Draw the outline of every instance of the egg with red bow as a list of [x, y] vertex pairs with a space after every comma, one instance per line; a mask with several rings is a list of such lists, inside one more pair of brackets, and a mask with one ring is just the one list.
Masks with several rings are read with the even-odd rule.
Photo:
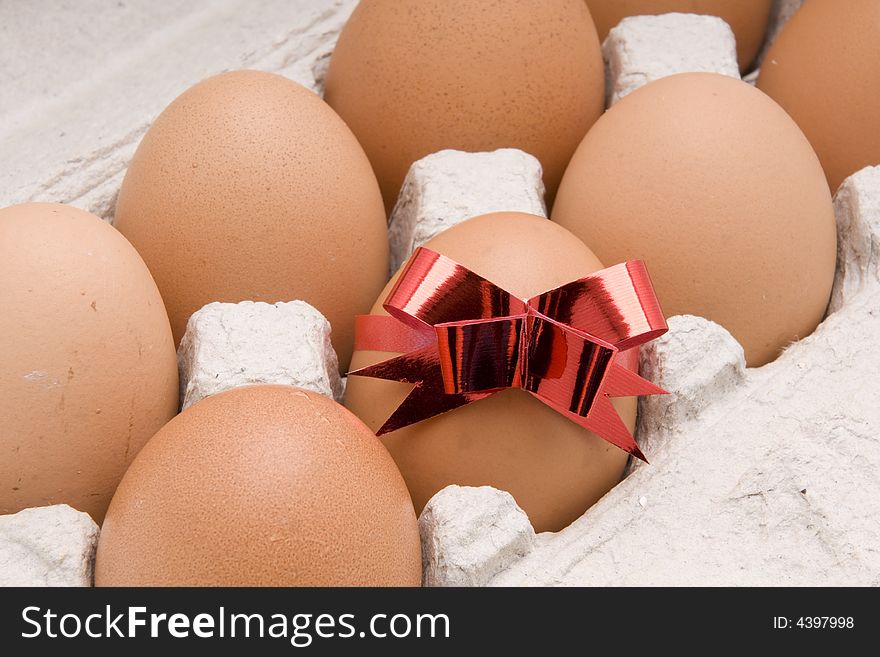
[[620, 480], [630, 454], [642, 456], [632, 437], [636, 416], [636, 396], [661, 391], [636, 375], [637, 345], [665, 331], [665, 323], [652, 292], [634, 306], [648, 309], [639, 318], [616, 322], [608, 289], [615, 288], [625, 297], [651, 288], [642, 262], [621, 263], [607, 270], [586, 245], [568, 231], [541, 217], [504, 211], [472, 218], [432, 238], [390, 281], [367, 318], [361, 318], [344, 404], [380, 435], [406, 479], [417, 512], [446, 485], [489, 486], [510, 492], [537, 531], [557, 531], [570, 524]]

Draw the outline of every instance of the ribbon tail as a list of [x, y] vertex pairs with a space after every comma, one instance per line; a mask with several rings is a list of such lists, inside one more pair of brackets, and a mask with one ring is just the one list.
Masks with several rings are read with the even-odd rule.
[[581, 416], [551, 402], [543, 397], [536, 395], [540, 400], [572, 421], [592, 432], [601, 438], [643, 461], [648, 462], [629, 430], [619, 416], [609, 397], [604, 394], [600, 394], [596, 397], [588, 417]]
[[457, 394], [444, 394], [442, 387], [438, 389], [429, 383], [418, 383], [376, 433], [377, 437], [447, 412], [494, 394], [498, 390], [486, 392]]
[[349, 375], [356, 375], [414, 384], [414, 388], [375, 434], [379, 436], [449, 411], [494, 394], [497, 390], [449, 394], [445, 393], [436, 344], [435, 344], [349, 372]]
[[662, 394], [670, 394], [651, 382], [643, 378], [636, 373], [616, 363], [612, 363], [603, 385], [602, 391], [610, 397], [617, 397]]
[[[348, 375], [355, 375], [414, 384], [419, 384], [427, 378], [431, 378], [430, 372], [437, 370], [439, 375], [439, 365], [436, 345], [430, 345], [405, 354], [381, 361], [377, 363], [348, 372]], [[440, 394], [443, 390], [441, 385]]]
[[604, 395], [597, 396], [588, 418], [578, 417], [580, 424], [602, 438], [647, 463], [647, 460], [630, 432], [611, 403], [610, 398]]

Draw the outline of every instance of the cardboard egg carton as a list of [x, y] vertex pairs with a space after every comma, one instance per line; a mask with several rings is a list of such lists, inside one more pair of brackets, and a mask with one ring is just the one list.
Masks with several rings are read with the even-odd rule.
[[504, 148], [492, 152], [470, 153], [454, 150], [444, 150], [427, 156], [414, 163], [406, 176], [389, 222], [390, 274], [394, 274], [416, 249], [437, 234], [471, 217], [502, 211], [516, 211], [547, 217], [541, 164], [535, 157], [518, 149]]
[[[880, 585], [880, 525], [880, 484], [875, 475], [880, 458], [880, 404], [876, 404], [875, 380], [880, 369], [880, 313], [880, 167], [870, 167], [848, 178], [834, 200], [839, 234], [839, 258], [829, 315], [813, 334], [789, 346], [777, 360], [761, 368], [745, 369], [742, 348], [724, 328], [693, 315], [669, 318], [669, 332], [642, 350], [641, 373], [674, 394], [640, 400], [638, 439], [652, 464], [633, 463], [632, 471], [580, 519], [558, 534], [535, 535], [507, 493], [455, 487], [444, 489], [431, 500], [420, 518], [423, 543], [435, 547], [424, 564], [426, 585], [555, 585], [690, 585], [695, 586]], [[468, 532], [453, 520], [463, 512], [483, 518], [486, 532]]]
[[196, 0], [186, 3], [159, 3], [148, 0], [128, 0], [124, 3], [50, 3], [4, 3], [0, 9], [0, 22], [5, 27], [0, 45], [0, 145], [4, 157], [0, 172], [0, 197], [4, 206], [34, 200], [63, 202], [90, 211], [110, 221], [114, 216], [115, 200], [128, 163], [149, 125], [171, 100], [202, 79], [231, 69], [251, 68], [277, 72], [313, 89], [317, 86], [312, 67], [316, 59], [328, 52], [358, 0]]
[[270, 304], [262, 302], [244, 301], [237, 303], [212, 302], [191, 315], [178, 350], [182, 411], [208, 396], [241, 386], [263, 384], [289, 385], [314, 391], [341, 402], [343, 387], [339, 373], [337, 356], [330, 342], [331, 327], [326, 318], [310, 304], [297, 300]]
[[726, 22], [719, 17], [681, 13], [668, 13], [657, 15], [627, 17], [611, 30], [602, 45], [606, 71], [606, 106], [610, 107], [631, 92], [652, 81], [678, 73], [689, 72], [712, 72], [740, 79], [734, 33]]
[[741, 345], [722, 327], [698, 316], [669, 317], [669, 333], [642, 348], [640, 373], [673, 394], [640, 399], [637, 437], [651, 464], [633, 460], [627, 476], [574, 524], [556, 534], [537, 535], [509, 493], [487, 488], [447, 487], [432, 498], [420, 516], [425, 585], [690, 585], [694, 586], [859, 585], [880, 583], [880, 528], [874, 520], [880, 512], [880, 483], [873, 474], [880, 459], [880, 409], [872, 381], [880, 371], [880, 313], [880, 166], [867, 168], [846, 179], [833, 201], [838, 228], [838, 262], [828, 318], [809, 336], [791, 345], [772, 364], [747, 370]]
[[[638, 436], [652, 464], [635, 466], [624, 480], [574, 524], [558, 534], [536, 534], [509, 494], [489, 488], [447, 487], [431, 500], [420, 518], [426, 585], [548, 584], [880, 584], [877, 517], [880, 484], [871, 475], [880, 459], [880, 408], [873, 399], [873, 375], [880, 371], [880, 314], [880, 171], [870, 168], [849, 179], [834, 199], [840, 234], [840, 254], [830, 315], [812, 335], [788, 348], [775, 362], [758, 369], [744, 368], [741, 348], [722, 327], [697, 317], [670, 317], [670, 333], [643, 350], [642, 373], [677, 394], [641, 401]], [[31, 200], [66, 202], [112, 220], [116, 194], [129, 159], [151, 120], [178, 94], [204, 77], [233, 68], [250, 67], [279, 72], [318, 90], [336, 35], [356, 3], [352, 0], [201, 0], [170, 10], [148, 0], [130, 0], [118, 8], [57, 6], [51, 22], [25, 5], [0, 9], [0, 19], [11, 26], [0, 52], [10, 65], [0, 71], [0, 146], [16, 156], [0, 168], [0, 193], [4, 205]], [[69, 507], [47, 507], [0, 518], [0, 583], [88, 585], [97, 529]], [[509, 153], [505, 162], [458, 153], [422, 168], [395, 220], [402, 235], [424, 235], [481, 208], [480, 191], [455, 182], [476, 177], [485, 190], [511, 184], [511, 175], [529, 156]], [[687, 70], [707, 70], [692, 51], [680, 51], [666, 72], [654, 69], [652, 77]], [[277, 313], [255, 313], [239, 328], [252, 339]], [[329, 356], [314, 348], [300, 367], [325, 370]], [[541, 196], [535, 185], [520, 182], [525, 204]], [[802, 0], [777, 0], [775, 9], [781, 18]], [[205, 331], [191, 346], [210, 350], [213, 331]], [[630, 52], [640, 42], [656, 51], [657, 41], [626, 37]], [[239, 366], [248, 368], [252, 345], [238, 352]], [[421, 238], [401, 239], [398, 260]], [[636, 54], [635, 61], [652, 61], [650, 49]], [[39, 39], [23, 25], [43, 25]], [[267, 353], [276, 347], [264, 342], [257, 349]], [[248, 14], [246, 26], [230, 17]], [[504, 209], [533, 211], [521, 203]], [[716, 43], [714, 53], [728, 50], [728, 44]], [[13, 579], [17, 572], [31, 572], [27, 579]]]
[[0, 587], [13, 586], [57, 586], [76, 587], [91, 586], [93, 581], [95, 551], [99, 533], [98, 527], [89, 515], [62, 504], [44, 507], [25, 509], [15, 514], [0, 515]]

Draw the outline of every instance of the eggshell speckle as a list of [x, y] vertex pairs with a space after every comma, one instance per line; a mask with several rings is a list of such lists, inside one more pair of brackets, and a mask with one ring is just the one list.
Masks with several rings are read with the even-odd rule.
[[388, 211], [392, 208], [409, 167], [415, 160], [445, 148], [472, 151], [487, 151], [513, 146], [536, 156], [543, 166], [548, 198], [551, 202], [565, 165], [582, 137], [604, 108], [604, 70], [596, 31], [582, 0], [375, 0], [359, 4], [339, 37], [326, 79], [326, 101], [340, 114], [360, 140], [376, 172]]
[[880, 164], [880, 3], [875, 0], [809, 0], [788, 22], [766, 56], [757, 85], [781, 105], [799, 125], [818, 154], [832, 191], [836, 191], [845, 178], [866, 166]]
[[417, 585], [421, 583], [421, 556], [417, 522], [405, 484], [386, 449], [355, 416], [325, 396], [286, 386], [243, 387], [204, 399], [179, 415], [150, 441], [127, 472], [109, 508], [98, 546], [95, 577], [97, 586], [137, 585], [254, 586]]
[[637, 258], [645, 260], [666, 315], [695, 314], [722, 324], [743, 345], [748, 364], [756, 367], [774, 359], [789, 342], [809, 335], [822, 319], [829, 299], [836, 258], [836, 229], [829, 190], [819, 163], [804, 135], [777, 104], [746, 83], [718, 74], [681, 74], [650, 83], [623, 99], [600, 119], [578, 148], [563, 179], [552, 219], [583, 239], [605, 263]]
[[737, 55], [741, 71], [746, 72], [754, 60], [763, 43], [768, 24], [772, 0], [586, 0], [598, 31], [600, 41], [604, 41], [610, 29], [614, 28], [624, 17], [640, 15], [655, 15], [672, 12], [689, 13], [718, 16], [728, 23], [735, 35], [737, 46]]
[[0, 514], [14, 513], [28, 507], [65, 503], [101, 521], [122, 474], [146, 441], [177, 412], [178, 396], [177, 362], [168, 319], [155, 283], [135, 250], [114, 228], [92, 214], [60, 204], [32, 203], [0, 209], [0, 436]]
[[115, 219], [116, 226], [134, 244], [150, 268], [166, 303], [176, 342], [182, 337], [189, 315], [211, 301], [307, 301], [323, 313], [331, 323], [333, 343], [343, 370], [350, 357], [354, 315], [364, 312], [387, 280], [388, 252], [385, 217], [379, 190], [366, 156], [342, 120], [314, 93], [281, 76], [257, 71], [237, 71], [212, 77], [187, 90], [161, 113], [143, 139], [131, 163], [121, 189]]
[[[629, 455], [577, 425], [522, 390], [512, 389], [388, 434], [381, 436], [405, 477], [417, 510], [421, 510], [431, 496], [449, 484], [488, 485], [510, 492], [529, 517], [536, 531], [556, 531], [566, 527], [619, 481]], [[437, 235], [425, 245], [448, 256], [524, 300], [604, 267], [583, 243], [567, 231], [545, 219], [522, 213], [496, 213], [473, 218]], [[350, 375], [344, 403], [375, 431], [403, 400], [411, 388], [408, 384]], [[635, 398], [617, 398], [612, 401], [631, 431], [634, 425], [636, 412]], [[353, 357], [352, 368], [365, 366], [392, 356], [383, 352], [357, 351]], [[387, 314], [381, 306], [396, 276], [374, 304], [372, 314]]]

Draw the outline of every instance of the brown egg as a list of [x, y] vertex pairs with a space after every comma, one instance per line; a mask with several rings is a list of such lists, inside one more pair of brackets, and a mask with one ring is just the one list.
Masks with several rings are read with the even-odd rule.
[[236, 389], [205, 399], [183, 412], [152, 438], [125, 475], [107, 513], [97, 552], [95, 580], [98, 586], [134, 585], [265, 586], [420, 585], [421, 559], [418, 525], [406, 486], [385, 447], [354, 415], [325, 396], [286, 386], [255, 386]]
[[810, 0], [787, 23], [765, 58], [757, 86], [779, 103], [799, 125], [818, 154], [832, 191], [836, 191], [845, 178], [866, 166], [880, 164], [880, 3], [875, 0]]
[[665, 314], [696, 314], [727, 327], [744, 348], [748, 364], [756, 367], [774, 359], [787, 344], [811, 333], [823, 317], [830, 294], [836, 257], [836, 232], [830, 194], [818, 161], [805, 137], [780, 107], [748, 84], [722, 75], [697, 73], [672, 76], [646, 85], [611, 108], [588, 134], [573, 157], [562, 182], [551, 218], [584, 240], [605, 263], [639, 258], [646, 261]]
[[0, 514], [13, 513], [28, 507], [65, 503], [89, 514], [99, 523], [127, 466], [150, 437], [176, 413], [178, 402], [177, 361], [167, 315], [153, 279], [137, 252], [114, 228], [92, 214], [60, 204], [31, 203], [0, 209], [0, 424]]
[[581, 138], [602, 112], [604, 105], [604, 69], [595, 29], [582, 0], [377, 0], [359, 3], [340, 35], [327, 75], [325, 98], [357, 135], [377, 174], [388, 211], [392, 208], [409, 167], [415, 160], [447, 147], [467, 151], [489, 151], [504, 147], [517, 147], [537, 157], [543, 166], [548, 200], [552, 200], [566, 164]]
[[[571, 523], [619, 481], [629, 455], [579, 426], [520, 389], [512, 389], [381, 436], [402, 472], [419, 512], [434, 494], [449, 484], [476, 486], [489, 485], [509, 492], [528, 515], [536, 531], [557, 531]], [[522, 213], [496, 213], [473, 218], [434, 237], [426, 246], [448, 256], [524, 300], [604, 268], [601, 263], [583, 243], [567, 231], [545, 219]], [[344, 403], [375, 432], [412, 389], [408, 384], [350, 375]], [[635, 398], [617, 398], [612, 401], [631, 431], [636, 420]], [[360, 368], [390, 357], [389, 353], [356, 350], [351, 367]], [[372, 314], [387, 314], [381, 306], [396, 276], [373, 305]]]
[[718, 16], [726, 21], [734, 33], [737, 44], [737, 55], [741, 71], [745, 73], [749, 69], [764, 41], [768, 23], [772, 0], [586, 0], [597, 29], [600, 41], [604, 41], [610, 29], [614, 27], [625, 17], [639, 15], [655, 15], [672, 12], [689, 13]]
[[144, 137], [130, 165], [119, 196], [115, 224], [140, 252], [155, 278], [167, 306], [176, 342], [180, 341], [190, 315], [208, 302], [251, 300], [271, 302], [302, 299], [317, 307], [331, 322], [333, 343], [343, 372], [350, 358], [354, 316], [366, 310], [387, 279], [388, 256], [386, 225], [380, 193], [368, 161], [353, 135], [335, 113], [314, 93], [281, 76], [257, 71], [237, 71], [210, 78], [187, 90], [164, 110]]

